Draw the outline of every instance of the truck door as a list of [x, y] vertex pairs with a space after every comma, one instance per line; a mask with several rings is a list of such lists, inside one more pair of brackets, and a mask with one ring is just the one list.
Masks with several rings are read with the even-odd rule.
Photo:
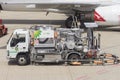
[[13, 35], [13, 36], [9, 44], [11, 44], [8, 46], [10, 46], [8, 50], [9, 54], [9, 57], [12, 58], [16, 58], [17, 54], [21, 52], [26, 52], [26, 39], [25, 34], [17, 34]]

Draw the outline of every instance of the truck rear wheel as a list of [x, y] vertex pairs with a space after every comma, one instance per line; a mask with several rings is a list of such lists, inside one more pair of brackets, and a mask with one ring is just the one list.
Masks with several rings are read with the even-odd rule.
[[29, 64], [30, 61], [29, 58], [28, 59], [26, 55], [18, 55], [17, 60], [17, 64], [22, 66], [25, 65]]
[[68, 56], [68, 64], [73, 64], [75, 62], [79, 62], [80, 58], [81, 57], [77, 54], [72, 54]]

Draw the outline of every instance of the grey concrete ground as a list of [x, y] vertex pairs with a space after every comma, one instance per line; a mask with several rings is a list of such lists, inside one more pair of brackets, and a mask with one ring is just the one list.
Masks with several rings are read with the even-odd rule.
[[[8, 28], [9, 29], [8, 34], [0, 38], [0, 80], [119, 80], [120, 78], [119, 73], [120, 75], [120, 64], [116, 65], [98, 66], [73, 66], [55, 65], [41, 65], [37, 66], [33, 65], [23, 66], [18, 66], [14, 64], [8, 65], [8, 61], [6, 58], [6, 44], [10, 36], [14, 29], [19, 28], [27, 28], [32, 25], [6, 25]], [[101, 33], [102, 37], [102, 44], [101, 42], [102, 51], [105, 52], [112, 53], [118, 55], [120, 58], [120, 32], [112, 31], [97, 31], [94, 33]], [[9, 18], [9, 19], [13, 18], [17, 18], [17, 17], [21, 19], [21, 18], [23, 19], [24, 17], [29, 18], [46, 18], [45, 13], [34, 13], [34, 15], [28, 14], [29, 13], [24, 13], [2, 12], [0, 14], [2, 18]], [[56, 17], [60, 19], [64, 18], [64, 15], [60, 15], [56, 14], [55, 15], [59, 17]], [[49, 19], [50, 18], [54, 15], [49, 15]], [[120, 30], [120, 29], [116, 29], [119, 30]], [[6, 15], [8, 16], [5, 16]], [[41, 16], [42, 15], [44, 16]]]

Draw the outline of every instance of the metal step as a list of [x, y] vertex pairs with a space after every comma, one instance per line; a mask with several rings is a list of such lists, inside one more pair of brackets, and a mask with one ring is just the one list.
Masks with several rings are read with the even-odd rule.
[[48, 55], [48, 54], [43, 56], [45, 57], [41, 60], [42, 59], [37, 59], [37, 55], [36, 58], [35, 60], [34, 58], [34, 62], [57, 62], [62, 61], [61, 55], [50, 55], [52, 54]]

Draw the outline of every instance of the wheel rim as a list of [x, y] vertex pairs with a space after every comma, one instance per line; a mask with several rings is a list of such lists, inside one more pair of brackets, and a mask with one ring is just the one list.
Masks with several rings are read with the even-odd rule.
[[18, 61], [20, 65], [21, 64], [26, 64], [27, 61], [26, 60], [24, 57], [20, 57]]

